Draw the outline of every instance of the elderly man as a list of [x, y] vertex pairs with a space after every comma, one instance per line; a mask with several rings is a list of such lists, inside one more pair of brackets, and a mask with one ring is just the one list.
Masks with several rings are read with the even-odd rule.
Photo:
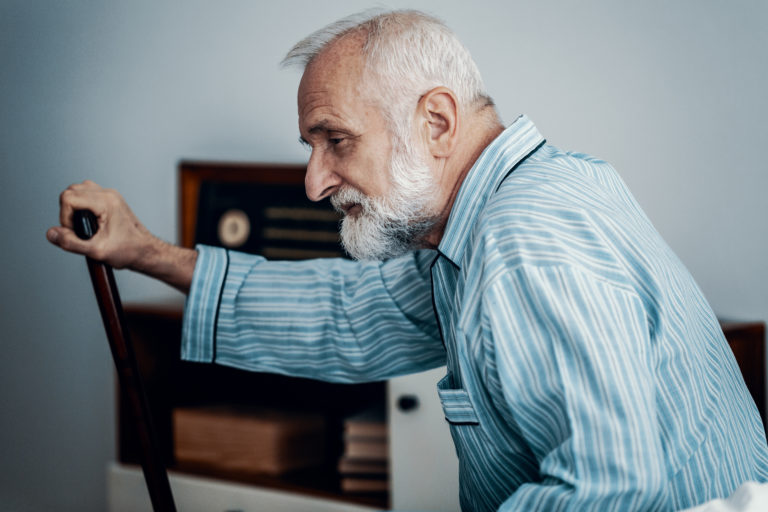
[[[61, 196], [61, 226], [49, 229], [48, 238], [60, 247], [154, 276], [189, 293], [184, 317], [183, 358], [341, 382], [377, 380], [447, 364], [447, 375], [436, 385], [459, 457], [462, 507], [466, 510], [667, 510], [683, 508], [732, 493], [743, 481], [768, 479], [768, 454], [762, 424], [715, 318], [693, 279], [659, 236], [616, 173], [605, 161], [549, 146], [524, 115], [504, 129], [469, 53], [443, 24], [421, 13], [407, 11], [349, 17], [313, 34], [291, 50], [285, 62], [305, 66], [297, 97], [301, 138], [312, 150], [306, 173], [306, 193], [313, 201], [328, 197], [344, 215], [341, 230], [345, 249], [359, 261], [267, 262], [261, 257], [201, 246], [195, 251], [172, 246], [153, 237], [138, 221], [117, 193], [88, 182], [70, 187]], [[98, 215], [100, 230], [90, 242], [79, 241], [71, 231], [72, 211], [88, 207]]]

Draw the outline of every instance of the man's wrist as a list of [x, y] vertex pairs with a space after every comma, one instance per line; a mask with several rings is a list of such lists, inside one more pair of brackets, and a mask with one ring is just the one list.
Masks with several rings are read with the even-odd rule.
[[171, 244], [151, 234], [139, 256], [131, 267], [134, 270], [154, 278], [161, 280], [185, 293], [189, 291], [197, 258], [197, 251]]

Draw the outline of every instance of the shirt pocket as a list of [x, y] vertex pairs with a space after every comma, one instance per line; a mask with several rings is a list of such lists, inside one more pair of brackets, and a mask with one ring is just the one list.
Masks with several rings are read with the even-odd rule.
[[453, 425], [479, 425], [479, 420], [474, 407], [470, 399], [468, 392], [464, 389], [453, 387], [453, 380], [450, 372], [437, 383], [438, 393], [446, 420]]

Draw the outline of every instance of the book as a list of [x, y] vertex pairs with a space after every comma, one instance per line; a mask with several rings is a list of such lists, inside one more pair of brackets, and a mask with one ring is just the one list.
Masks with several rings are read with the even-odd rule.
[[343, 456], [339, 459], [338, 468], [339, 473], [343, 475], [370, 475], [385, 476], [389, 473], [388, 460], [378, 459], [364, 459], [352, 458], [347, 456]]
[[383, 406], [375, 406], [364, 410], [346, 418], [344, 425], [345, 438], [382, 438], [386, 439], [388, 436], [388, 426], [386, 420], [386, 415]]
[[338, 469], [341, 476], [340, 486], [342, 491], [348, 493], [385, 493], [389, 491], [389, 455], [388, 430], [383, 403], [379, 405], [363, 410], [346, 418], [344, 422], [344, 452], [338, 463]]
[[325, 419], [322, 415], [276, 410], [218, 406], [214, 407], [186, 407], [173, 409], [174, 455], [178, 463], [207, 467], [214, 469], [278, 475], [297, 469], [320, 465], [325, 461]]
[[341, 480], [341, 488], [343, 492], [354, 493], [374, 493], [389, 492], [389, 480], [386, 478], [373, 478], [351, 477], [343, 477]]
[[383, 405], [378, 405], [353, 414], [345, 419], [343, 436], [344, 444], [344, 455], [347, 460], [355, 459], [376, 460], [387, 460], [389, 455], [388, 436], [388, 427], [386, 423]]
[[346, 437], [344, 447], [344, 455], [349, 458], [376, 460], [387, 460], [389, 456], [389, 446], [386, 439], [356, 438], [352, 438]]

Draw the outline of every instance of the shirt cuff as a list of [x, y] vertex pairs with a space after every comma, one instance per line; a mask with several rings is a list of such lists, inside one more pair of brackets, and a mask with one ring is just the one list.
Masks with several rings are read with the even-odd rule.
[[216, 353], [216, 325], [223, 287], [229, 266], [229, 255], [227, 250], [203, 245], [196, 245], [198, 254], [189, 293], [185, 305], [182, 329], [181, 358], [188, 361], [201, 362], [214, 362]]

